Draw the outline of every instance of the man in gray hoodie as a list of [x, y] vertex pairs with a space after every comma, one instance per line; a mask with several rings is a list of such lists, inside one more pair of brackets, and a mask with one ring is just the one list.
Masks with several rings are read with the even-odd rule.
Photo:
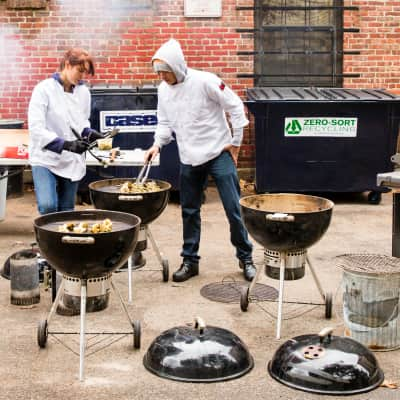
[[[230, 227], [230, 237], [245, 278], [250, 281], [254, 278], [256, 270], [252, 258], [252, 245], [248, 238], [248, 234], [240, 215], [240, 189], [236, 168], [239, 151], [243, 135], [243, 129], [248, 123], [241, 100], [222, 80], [212, 73], [187, 68], [183, 53], [179, 43], [172, 39], [162, 45], [152, 58], [153, 69], [162, 81], [158, 89], [158, 106], [157, 110], [158, 124], [155, 133], [153, 146], [145, 153], [145, 161], [152, 160], [159, 152], [161, 148], [172, 140], [174, 131], [176, 137], [181, 164], [180, 173], [180, 195], [183, 224], [183, 246], [181, 254], [183, 261], [180, 267], [173, 275], [173, 281], [180, 282], [199, 274], [199, 250], [201, 226], [200, 210], [202, 201], [202, 193], [207, 181], [208, 175], [212, 176], [218, 189]], [[231, 132], [224, 113], [228, 113], [232, 128]]]

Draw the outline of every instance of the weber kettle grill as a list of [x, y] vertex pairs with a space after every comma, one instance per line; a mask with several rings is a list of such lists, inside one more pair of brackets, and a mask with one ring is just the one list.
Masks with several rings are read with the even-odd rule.
[[[128, 260], [128, 301], [132, 302], [132, 274], [131, 274], [134, 255], [146, 249], [147, 238], [149, 238], [153, 249], [161, 266], [162, 278], [164, 282], [168, 282], [169, 278], [169, 265], [168, 261], [161, 252], [151, 232], [149, 225], [161, 215], [168, 203], [171, 186], [168, 182], [152, 179], [151, 181], [155, 183], [160, 188], [156, 191], [147, 191], [139, 193], [121, 193], [120, 190], [122, 185], [127, 182], [136, 183], [138, 178], [121, 178], [107, 179], [93, 182], [89, 184], [90, 196], [94, 206], [98, 209], [110, 210], [128, 213], [138, 216], [141, 220], [138, 241], [133, 254]], [[148, 174], [149, 168], [149, 163], [146, 170], [146, 164], [142, 170]]]
[[[304, 276], [304, 269], [307, 264], [322, 298], [325, 307], [325, 317], [329, 319], [332, 314], [332, 295], [323, 291], [321, 284], [307, 254], [307, 249], [317, 242], [326, 231], [330, 223], [334, 203], [324, 198], [299, 194], [277, 193], [279, 194], [263, 194], [244, 197], [240, 200], [242, 217], [249, 233], [265, 250], [267, 260], [265, 272], [268, 276], [279, 280], [279, 293], [276, 338], [280, 340], [284, 291], [284, 281], [299, 279]], [[242, 311], [247, 311], [251, 298], [251, 294], [260, 275], [261, 268], [257, 268], [257, 274], [249, 286], [242, 289], [240, 304]]]
[[[70, 277], [79, 279], [81, 284], [80, 309], [80, 368], [80, 380], [84, 381], [84, 362], [85, 350], [87, 282], [91, 279], [106, 277], [125, 263], [136, 246], [140, 223], [140, 218], [134, 215], [120, 212], [101, 210], [89, 210], [87, 211], [70, 211], [47, 214], [35, 219], [34, 227], [37, 243], [41, 253], [55, 270]], [[99, 223], [105, 219], [110, 219], [112, 223], [112, 232], [88, 233], [60, 232], [59, 227], [69, 222], [79, 223], [83, 222], [90, 224]], [[37, 334], [37, 340], [40, 348], [45, 348], [49, 334], [70, 334], [76, 332], [51, 332], [49, 328], [50, 320], [54, 314], [63, 292], [63, 280], [57, 292], [56, 298], [47, 317], [39, 322]], [[111, 287], [118, 296], [122, 307], [128, 319], [130, 326], [133, 330], [133, 348], [140, 348], [140, 322], [131, 320], [121, 296], [111, 281]], [[115, 332], [114, 334], [125, 335], [129, 332]]]

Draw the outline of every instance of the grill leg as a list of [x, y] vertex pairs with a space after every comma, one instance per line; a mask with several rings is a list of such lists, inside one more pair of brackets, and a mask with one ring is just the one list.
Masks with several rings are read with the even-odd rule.
[[282, 316], [283, 306], [284, 284], [285, 265], [286, 263], [286, 252], [285, 252], [281, 254], [280, 267], [280, 276], [279, 289], [278, 310], [276, 335], [276, 339], [280, 339], [281, 333], [281, 328]]
[[82, 278], [81, 283], [81, 293], [80, 316], [80, 364], [79, 377], [80, 381], [84, 381], [84, 368], [85, 346], [85, 326], [86, 306], [87, 284], [87, 280]]
[[308, 256], [306, 256], [306, 260], [309, 267], [312, 275], [317, 287], [320, 294], [323, 300], [325, 301], [325, 294], [322, 288], [322, 286], [314, 269], [312, 266], [312, 265]]
[[[47, 320], [48, 325], [50, 324], [50, 320], [51, 320], [55, 312], [60, 301], [60, 299], [64, 291], [64, 286], [65, 282], [63, 277], [62, 280], [58, 290], [55, 298], [52, 304], [50, 311], [48, 315]], [[55, 271], [53, 268], [53, 272], [55, 275]]]
[[132, 268], [133, 258], [133, 254], [129, 256], [128, 263], [128, 303], [131, 304], [132, 302]]
[[157, 257], [160, 264], [162, 265], [163, 260], [162, 255], [156, 243], [148, 225], [147, 224], [145, 228], [146, 234], [146, 236], [149, 238], [152, 245], [152, 247]]

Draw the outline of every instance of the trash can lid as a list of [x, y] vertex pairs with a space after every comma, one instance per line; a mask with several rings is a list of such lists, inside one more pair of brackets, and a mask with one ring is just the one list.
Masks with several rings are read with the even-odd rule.
[[342, 268], [345, 271], [361, 275], [376, 276], [384, 276], [389, 275], [399, 277], [400, 275], [400, 258], [379, 254], [358, 253], [338, 255], [336, 258], [338, 267]]
[[13, 119], [0, 119], [0, 129], [21, 129], [23, 126], [24, 122], [23, 120]]
[[304, 101], [308, 102], [319, 101], [349, 102], [372, 101], [400, 101], [400, 97], [383, 89], [361, 89], [339, 88], [329, 88], [325, 87], [321, 88], [313, 87], [256, 87], [247, 89], [248, 102], [269, 102], [292, 101]]

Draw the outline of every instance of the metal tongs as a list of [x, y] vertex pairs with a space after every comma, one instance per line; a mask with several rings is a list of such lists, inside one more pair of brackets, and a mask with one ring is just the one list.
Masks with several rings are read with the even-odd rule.
[[151, 166], [151, 161], [146, 161], [148, 162], [145, 162], [138, 175], [135, 181], [135, 184], [139, 184], [144, 185], [147, 180]]

